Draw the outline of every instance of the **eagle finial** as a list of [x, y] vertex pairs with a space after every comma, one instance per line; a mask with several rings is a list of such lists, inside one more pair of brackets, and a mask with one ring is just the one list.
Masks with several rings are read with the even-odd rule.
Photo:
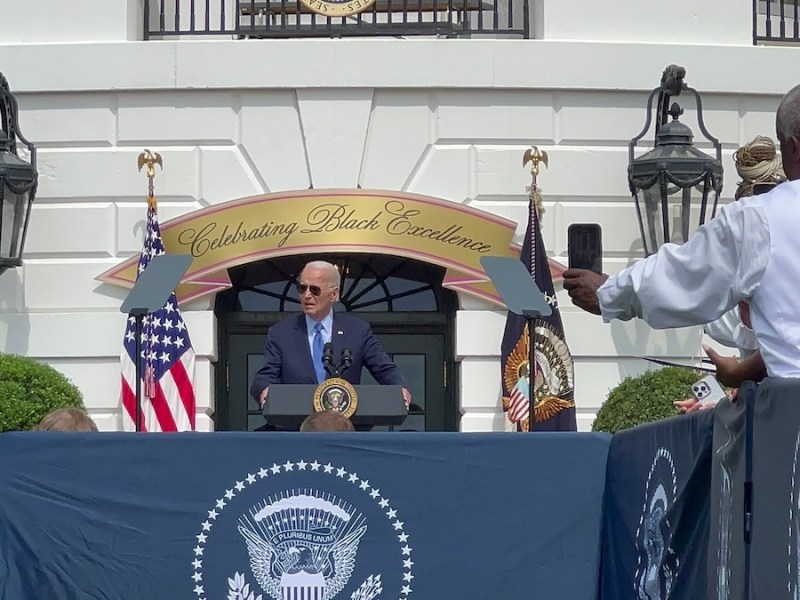
[[523, 167], [531, 162], [531, 183], [527, 189], [530, 199], [534, 204], [537, 216], [540, 217], [544, 213], [543, 202], [537, 183], [537, 179], [539, 172], [539, 165], [542, 164], [546, 167], [548, 167], [549, 158], [547, 152], [539, 149], [537, 146], [532, 146], [523, 153]]
[[156, 174], [155, 165], [157, 165], [163, 169], [163, 161], [160, 154], [151, 152], [149, 149], [144, 149], [144, 151], [138, 155], [137, 164], [139, 172], [146, 166], [147, 168], [146, 174], [148, 178], [148, 204], [150, 208], [155, 208], [156, 202], [154, 195], [154, 186], [153, 182]]
[[531, 172], [534, 177], [539, 174], [539, 163], [543, 164], [548, 168], [548, 155], [546, 151], [539, 150], [535, 145], [526, 150], [523, 156], [523, 167], [527, 165], [530, 161], [531, 165]]

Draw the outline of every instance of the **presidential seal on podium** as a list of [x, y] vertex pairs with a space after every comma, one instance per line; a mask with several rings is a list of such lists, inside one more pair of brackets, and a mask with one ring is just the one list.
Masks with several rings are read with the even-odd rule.
[[315, 391], [313, 398], [313, 407], [315, 412], [319, 412], [328, 410], [342, 413], [345, 417], [350, 418], [355, 414], [358, 406], [358, 398], [357, 393], [352, 384], [341, 378], [331, 378], [321, 382]]

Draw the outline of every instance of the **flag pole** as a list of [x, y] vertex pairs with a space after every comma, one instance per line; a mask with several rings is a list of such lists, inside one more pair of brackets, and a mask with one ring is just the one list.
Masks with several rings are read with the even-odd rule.
[[[139, 311], [134, 315], [135, 321], [135, 376], [136, 380], [135, 387], [136, 402], [135, 413], [135, 431], [142, 431], [142, 356], [142, 346], [143, 320], [145, 315]], [[141, 171], [143, 167], [147, 167], [146, 174], [148, 178], [148, 193], [147, 198], [148, 210], [156, 210], [156, 200], [154, 194], [155, 165], [158, 164], [163, 170], [163, 162], [160, 154], [151, 152], [147, 149], [138, 155], [137, 162], [138, 170]], [[145, 393], [154, 387], [154, 369], [149, 354], [145, 357], [147, 364], [144, 376], [148, 378]], [[154, 389], [148, 397], [155, 396]]]
[[[548, 166], [548, 156], [546, 152], [539, 150], [537, 146], [532, 146], [523, 154], [523, 167], [530, 163], [531, 183], [528, 187], [528, 221], [527, 228], [530, 238], [530, 276], [535, 282], [536, 278], [536, 254], [537, 242], [536, 238], [538, 219], [543, 208], [542, 201], [537, 182], [540, 165]], [[536, 341], [535, 322], [535, 317], [526, 315], [528, 332], [529, 352], [528, 362], [529, 384], [529, 432], [534, 432], [536, 395], [535, 384], [537, 372], [537, 366], [535, 358]]]

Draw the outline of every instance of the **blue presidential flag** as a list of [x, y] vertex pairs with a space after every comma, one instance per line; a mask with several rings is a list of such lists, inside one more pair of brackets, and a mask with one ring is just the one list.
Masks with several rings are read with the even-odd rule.
[[[529, 205], [529, 221], [520, 257], [552, 309], [551, 316], [535, 319], [533, 336], [535, 352], [534, 378], [535, 408], [534, 430], [573, 431], [577, 430], [574, 400], [574, 375], [572, 358], [564, 336], [563, 328], [551, 274], [539, 225], [539, 217], [534, 197], [538, 196], [538, 191], [534, 190]], [[511, 423], [516, 423], [519, 429], [525, 431], [529, 430], [530, 382], [529, 354], [530, 334], [524, 317], [508, 312], [501, 348], [501, 373], [503, 389], [503, 406]]]

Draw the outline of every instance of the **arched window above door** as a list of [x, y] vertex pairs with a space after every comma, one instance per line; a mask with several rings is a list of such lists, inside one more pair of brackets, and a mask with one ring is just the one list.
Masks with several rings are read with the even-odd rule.
[[[400, 257], [381, 255], [367, 255], [329, 254], [323, 258], [336, 265], [342, 275], [339, 308], [351, 312], [436, 312], [446, 308], [454, 295], [441, 287], [444, 274], [444, 268]], [[218, 296], [217, 307], [223, 304], [227, 312], [292, 312], [301, 310], [295, 287], [303, 265], [316, 258], [312, 256], [292, 256], [257, 262], [229, 269], [232, 287]]]

